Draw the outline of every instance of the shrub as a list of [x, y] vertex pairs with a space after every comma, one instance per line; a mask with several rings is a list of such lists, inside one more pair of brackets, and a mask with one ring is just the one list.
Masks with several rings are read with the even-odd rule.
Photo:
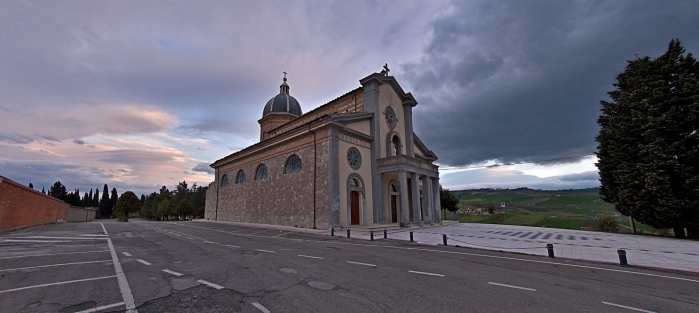
[[597, 222], [597, 230], [607, 232], [618, 232], [619, 226], [617, 221], [614, 216], [607, 215], [605, 214], [600, 217]]

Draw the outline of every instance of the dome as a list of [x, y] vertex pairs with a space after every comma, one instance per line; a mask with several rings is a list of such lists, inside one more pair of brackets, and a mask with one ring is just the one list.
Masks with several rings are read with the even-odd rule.
[[264, 117], [272, 113], [288, 113], [297, 117], [302, 115], [302, 111], [299, 102], [293, 97], [289, 95], [289, 91], [290, 87], [286, 82], [286, 72], [284, 77], [283, 82], [280, 86], [280, 93], [274, 97], [269, 100], [266, 104], [263, 111], [263, 117]]

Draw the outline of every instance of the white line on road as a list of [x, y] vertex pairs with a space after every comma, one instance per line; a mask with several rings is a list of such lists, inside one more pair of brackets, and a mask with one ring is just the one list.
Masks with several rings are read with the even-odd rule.
[[300, 257], [310, 258], [317, 259], [323, 259], [325, 258], [312, 256], [304, 255], [297, 255]]
[[135, 260], [145, 265], [152, 265], [152, 264], [144, 260], [140, 259], [137, 259]]
[[103, 252], [107, 252], [110, 250], [97, 250], [95, 251], [73, 252], [67, 253], [44, 254], [34, 255], [19, 256], [5, 257], [0, 258], [1, 259], [24, 258], [27, 257], [36, 257], [49, 256], [58, 255], [73, 254], [92, 253]]
[[209, 241], [205, 240], [204, 239], [203, 243], [209, 243], [213, 244], [214, 242]]
[[270, 311], [263, 306], [257, 302], [253, 302], [252, 305], [256, 307], [258, 309], [264, 313], [270, 313]]
[[188, 237], [186, 237], [187, 239], [194, 240], [194, 238]]
[[109, 304], [111, 305], [106, 305], [89, 309], [81, 311], [80, 311], [74, 313], [91, 313], [100, 311], [105, 310], [111, 308], [122, 306], [126, 303], [122, 302], [118, 302], [120, 303]]
[[29, 269], [43, 268], [60, 266], [71, 265], [83, 264], [98, 263], [110, 262], [112, 260], [103, 260], [99, 261], [93, 261], [77, 262], [69, 263], [55, 264], [38, 266], [28, 267], [18, 268], [8, 269], [4, 269], [0, 270], [0, 272], [9, 271], [13, 271]]
[[254, 249], [257, 251], [271, 253], [277, 253], [274, 251], [272, 251], [260, 249]]
[[79, 236], [94, 237], [106, 237], [109, 235], [97, 234], [84, 234]]
[[14, 240], [16, 239], [8, 239], [1, 242], [10, 242], [29, 243], [61, 243], [72, 242], [74, 241], [68, 240], [34, 240], [20, 239]]
[[618, 304], [602, 301], [602, 303], [608, 305], [631, 310], [642, 312], [651, 313], [655, 313], [654, 311], [650, 311], [642, 309], [632, 307]]
[[229, 245], [224, 245], [231, 248], [241, 248], [239, 246]]
[[217, 284], [212, 283], [204, 280], [200, 280], [196, 281], [198, 282], [205, 285], [209, 286], [218, 290], [224, 289], [224, 287]]
[[347, 263], [353, 264], [366, 266], [377, 267], [377, 265], [365, 263], [355, 262], [351, 261], [347, 261]]
[[[112, 242], [109, 237], [107, 240], [113, 262], [119, 287], [128, 313], [137, 313], [137, 310], [135, 309], [135, 305], [133, 296], [127, 280], [120, 263]], [[106, 234], [106, 228], [105, 231]]]
[[116, 275], [111, 275], [113, 276], [107, 276], [92, 278], [76, 280], [59, 282], [55, 283], [44, 284], [31, 286], [17, 288], [6, 290], [0, 291], [0, 294], [10, 292], [23, 290], [42, 287], [46, 287], [50, 286], [66, 284], [79, 282], [90, 281], [112, 278], [116, 277]]
[[12, 238], [31, 239], [64, 239], [85, 240], [100, 240], [107, 239], [107, 237], [83, 237], [79, 236], [75, 237], [67, 237], [47, 236], [29, 236], [25, 237], [14, 237]]
[[254, 235], [260, 233], [271, 231], [273, 230], [268, 229], [266, 230], [261, 231], [248, 234], [245, 235]]
[[132, 257], [133, 256], [129, 253], [127, 252], [123, 252], [121, 253], [128, 257]]
[[108, 233], [104, 225], [102, 224], [104, 223], [100, 223], [102, 228], [103, 228], [103, 231], [105, 235], [108, 235]]
[[535, 289], [523, 287], [516, 286], [504, 284], [496, 283], [492, 282], [488, 282], [489, 284], [494, 285], [506, 287], [518, 289], [530, 291], [536, 291]]
[[180, 277], [178, 276], [183, 276], [183, 274], [176, 272], [166, 269], [164, 269], [161, 271]]
[[418, 274], [434, 276], [440, 277], [444, 277], [446, 275], [440, 274], [432, 273], [416, 271], [409, 270], [408, 272]]

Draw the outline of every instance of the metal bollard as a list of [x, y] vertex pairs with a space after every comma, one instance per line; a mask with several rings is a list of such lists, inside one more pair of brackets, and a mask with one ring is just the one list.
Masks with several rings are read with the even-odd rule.
[[334, 228], [331, 227], [331, 236], [334, 236]]
[[350, 238], [350, 229], [347, 229], [347, 238]]
[[412, 231], [408, 233], [410, 233], [410, 242], [414, 242], [413, 237], [413, 232]]
[[547, 247], [548, 253], [548, 257], [551, 258], [555, 258], [554, 254], [553, 245], [551, 244], [547, 244], [546, 249]]
[[620, 266], [628, 266], [628, 264], [626, 255], [626, 251], [624, 250], [619, 249], [617, 251], [619, 258]]
[[446, 246], [447, 246], [447, 235], [445, 234], [443, 234], [443, 245]]
[[373, 241], [374, 241], [374, 232], [372, 231], [370, 231], [370, 240]]
[[383, 231], [384, 239], [387, 239], [387, 231], [385, 230]]

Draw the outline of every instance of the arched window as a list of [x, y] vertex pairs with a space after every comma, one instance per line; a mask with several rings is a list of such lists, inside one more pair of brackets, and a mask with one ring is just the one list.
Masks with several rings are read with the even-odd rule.
[[301, 160], [298, 156], [294, 154], [287, 159], [284, 172], [287, 173], [298, 171], [302, 170], [302, 164]]
[[220, 185], [223, 186], [227, 186], [229, 183], [228, 179], [227, 174], [225, 174], [221, 177], [221, 181]]
[[268, 135], [267, 136], [267, 132], [264, 132], [262, 138], [264, 140], [266, 140]]
[[350, 187], [362, 187], [361, 184], [358, 179], [354, 178], [353, 177], [350, 181]]
[[401, 154], [401, 147], [400, 138], [397, 136], [393, 136], [392, 141], [391, 147], [392, 151], [392, 156], [397, 156]]
[[245, 173], [241, 168], [238, 173], [236, 177], [236, 184], [239, 184], [245, 182], [246, 176], [245, 177]]
[[260, 164], [257, 168], [256, 170], [255, 179], [256, 180], [262, 179], [267, 177], [267, 169], [265, 164]]
[[390, 184], [391, 193], [392, 192], [398, 192], [398, 188], [396, 186], [392, 181]]

